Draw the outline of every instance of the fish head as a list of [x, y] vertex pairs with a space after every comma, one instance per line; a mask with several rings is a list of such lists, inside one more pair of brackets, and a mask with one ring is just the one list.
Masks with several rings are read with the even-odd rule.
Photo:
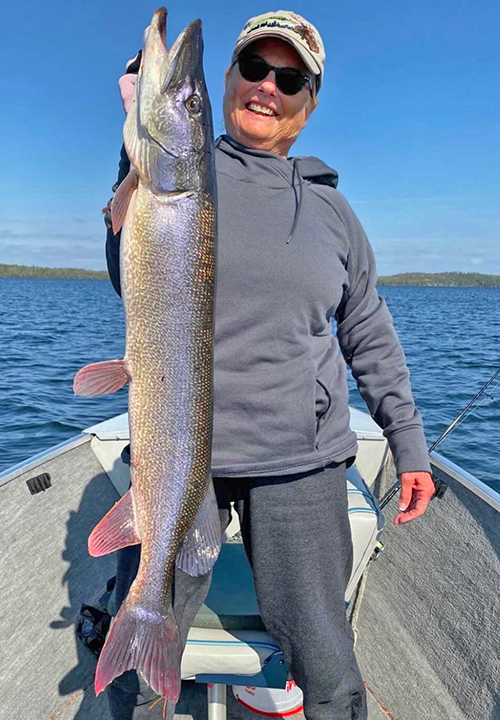
[[203, 45], [201, 21], [196, 19], [181, 33], [170, 50], [166, 49], [166, 10], [162, 8], [155, 13], [151, 24], [144, 34], [143, 56], [133, 102], [128, 114], [124, 132], [125, 143], [131, 162], [143, 180], [157, 193], [173, 193], [204, 190], [210, 175], [208, 168], [213, 165], [213, 125], [211, 108], [203, 70]]

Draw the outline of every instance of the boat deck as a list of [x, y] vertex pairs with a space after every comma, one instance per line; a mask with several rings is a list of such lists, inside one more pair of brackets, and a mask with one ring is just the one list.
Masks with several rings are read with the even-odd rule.
[[[443, 500], [434, 500], [424, 518], [397, 529], [391, 524], [398, 496], [386, 507], [387, 523], [383, 539], [387, 550], [369, 567], [365, 592], [356, 625], [358, 636], [356, 652], [368, 690], [369, 720], [500, 720], [500, 666], [498, 660], [498, 619], [500, 615], [500, 497], [459, 469], [446, 468], [436, 455], [432, 463], [450, 486]], [[90, 558], [86, 548], [89, 532], [120, 496], [91, 448], [90, 436], [0, 477], [0, 541], [2, 549], [0, 580], [1, 691], [2, 701], [1, 719], [17, 717], [21, 707], [24, 720], [113, 720], [135, 720], [161, 718], [161, 706], [148, 710], [154, 695], [143, 698], [134, 713], [111, 714], [106, 694], [96, 698], [93, 690], [94, 656], [75, 638], [75, 626], [82, 603], [95, 604], [102, 593], [107, 579], [115, 574], [115, 557]], [[176, 717], [206, 720], [206, 686], [185, 681]], [[31, 496], [25, 481], [44, 472], [50, 472], [52, 488]], [[256, 715], [237, 703], [229, 689], [227, 696], [229, 718], [255, 720]], [[375, 492], [381, 497], [394, 478], [389, 475], [382, 484], [375, 482]]]
[[[59, 715], [51, 716], [55, 719], [76, 718], [80, 720], [117, 720], [118, 716], [122, 720], [160, 720], [162, 716], [162, 704], [160, 703], [150, 711], [151, 699], [141, 699], [131, 716], [124, 711], [119, 714], [111, 714], [107, 697], [103, 695], [96, 699], [92, 687], [85, 691], [81, 691], [68, 698]], [[174, 720], [207, 720], [207, 695], [205, 686], [191, 681], [184, 681], [182, 687], [182, 693], [176, 708]], [[259, 716], [242, 705], [234, 698], [232, 691], [228, 687], [227, 698], [227, 720], [258, 720]], [[394, 720], [394, 716], [383, 710], [370, 692], [367, 692], [368, 708], [368, 720]], [[305, 720], [303, 713], [299, 713], [289, 716], [297, 720]]]

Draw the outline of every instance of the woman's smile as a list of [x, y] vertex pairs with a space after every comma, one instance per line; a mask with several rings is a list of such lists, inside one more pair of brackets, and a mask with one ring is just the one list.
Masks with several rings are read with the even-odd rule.
[[253, 114], [260, 115], [266, 117], [274, 117], [279, 114], [271, 107], [262, 103], [251, 101], [245, 104], [245, 109]]
[[[286, 158], [290, 148], [305, 125], [310, 114], [315, 107], [317, 100], [312, 97], [306, 85], [293, 95], [284, 94], [278, 89], [274, 70], [270, 70], [265, 78], [259, 81], [249, 81], [242, 77], [236, 62], [226, 73], [226, 89], [224, 99], [224, 114], [227, 133], [235, 140], [248, 147], [273, 152]], [[301, 58], [290, 44], [278, 38], [269, 37], [252, 43], [252, 51], [256, 53], [271, 66], [278, 68], [291, 67], [301, 71], [307, 70]]]

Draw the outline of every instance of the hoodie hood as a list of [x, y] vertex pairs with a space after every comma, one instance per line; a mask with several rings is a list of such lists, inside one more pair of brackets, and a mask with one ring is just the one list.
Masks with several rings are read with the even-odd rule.
[[288, 162], [300, 163], [300, 173], [302, 178], [316, 184], [327, 185], [337, 189], [338, 181], [338, 175], [337, 171], [331, 168], [320, 159], [314, 156], [300, 156], [288, 159]]
[[287, 184], [291, 185], [294, 165], [299, 165], [301, 178], [310, 182], [329, 186], [336, 188], [338, 184], [338, 173], [317, 157], [311, 156], [301, 156], [285, 159], [273, 153], [249, 148], [237, 142], [227, 135], [222, 135], [216, 140], [216, 145], [224, 154], [228, 160], [234, 160], [238, 162], [220, 162], [222, 172], [237, 179], [243, 179], [249, 182], [253, 181], [261, 184], [269, 180], [269, 187], [281, 187]]
[[286, 243], [292, 240], [299, 218], [303, 200], [304, 180], [312, 184], [328, 185], [336, 189], [338, 182], [338, 173], [317, 157], [311, 156], [304, 156], [292, 157], [285, 159], [273, 153], [249, 148], [237, 142], [227, 135], [221, 135], [216, 142], [216, 147], [222, 151], [223, 155], [217, 163], [217, 171], [244, 182], [256, 183], [272, 188], [285, 187], [289, 186], [295, 195], [295, 213]]

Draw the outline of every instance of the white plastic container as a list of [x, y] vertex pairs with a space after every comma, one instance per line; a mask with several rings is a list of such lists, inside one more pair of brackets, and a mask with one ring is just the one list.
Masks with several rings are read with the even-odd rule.
[[233, 694], [240, 703], [250, 710], [260, 715], [271, 717], [288, 717], [301, 712], [303, 709], [303, 694], [296, 684], [294, 680], [288, 680], [285, 689], [281, 689], [247, 686], [232, 686]]

